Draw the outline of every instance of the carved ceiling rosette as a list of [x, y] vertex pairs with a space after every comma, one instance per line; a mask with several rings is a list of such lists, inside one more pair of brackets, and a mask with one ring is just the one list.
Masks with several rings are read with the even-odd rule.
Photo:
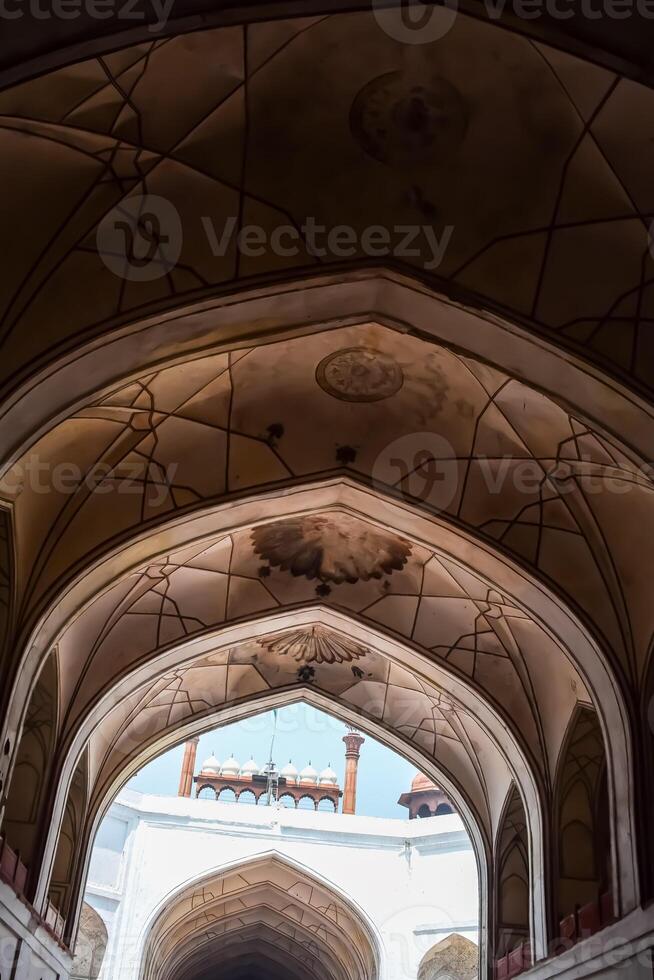
[[323, 583], [350, 584], [377, 579], [403, 569], [411, 553], [411, 545], [397, 536], [340, 513], [331, 513], [300, 516], [255, 528], [251, 534], [255, 552], [271, 566], [290, 572], [293, 576], [319, 580]]
[[315, 626], [308, 629], [301, 629], [262, 638], [259, 642], [263, 648], [278, 655], [292, 657], [297, 663], [314, 664], [352, 663], [364, 657], [368, 652], [366, 648], [329, 630], [319, 626]]

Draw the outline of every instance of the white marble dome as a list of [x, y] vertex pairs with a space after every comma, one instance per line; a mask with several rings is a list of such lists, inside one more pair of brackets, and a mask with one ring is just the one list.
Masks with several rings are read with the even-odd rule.
[[287, 782], [292, 783], [296, 783], [298, 778], [298, 771], [289, 759], [288, 764], [283, 767], [280, 772], [280, 777], [285, 778]]
[[318, 773], [316, 769], [312, 767], [311, 763], [300, 772], [300, 782], [317, 783], [318, 777]]
[[332, 786], [337, 785], [338, 779], [337, 773], [329, 766], [320, 772], [319, 783], [322, 785], [330, 785]]
[[237, 776], [240, 771], [240, 763], [232, 756], [224, 762], [219, 773], [224, 776]]
[[241, 776], [245, 776], [257, 774], [260, 772], [260, 767], [252, 757], [246, 762], [245, 762], [240, 771]]
[[201, 772], [206, 773], [213, 773], [217, 775], [220, 773], [221, 765], [218, 759], [213, 754], [203, 762], [201, 768]]

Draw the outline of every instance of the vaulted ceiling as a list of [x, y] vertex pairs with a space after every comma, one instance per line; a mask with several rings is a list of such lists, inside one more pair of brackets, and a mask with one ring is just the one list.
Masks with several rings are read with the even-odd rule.
[[[606, 37], [591, 62], [574, 28], [530, 36], [461, 12], [433, 43], [404, 45], [375, 10], [324, 13], [312, 16], [218, 26], [99, 49], [77, 24], [75, 58], [52, 37], [30, 79], [0, 91], [0, 151], [12, 183], [2, 217], [14, 231], [0, 286], [3, 461], [0, 470], [0, 637], [15, 696], [6, 728], [12, 752], [33, 691], [33, 707], [48, 706], [43, 799], [60, 813], [76, 765], [85, 835], [120, 780], [164, 745], [230, 711], [250, 711], [267, 699], [313, 697], [378, 729], [443, 771], [477, 820], [489, 851], [511, 780], [516, 779], [530, 819], [548, 807], [565, 732], [580, 705], [593, 705], [616, 737], [607, 747], [615, 792], [632, 793], [627, 716], [650, 669], [654, 620], [650, 584], [654, 551], [653, 416], [652, 139], [642, 122], [654, 113], [643, 39]], [[144, 194], [163, 222], [147, 275], [136, 272], [112, 231], [139, 212]], [[266, 247], [257, 255], [217, 241], [231, 220], [234, 232], [255, 224], [268, 236], [283, 225], [298, 237], [295, 251]], [[317, 254], [306, 238], [308, 221], [328, 229], [347, 225], [356, 237], [350, 252]], [[378, 256], [362, 245], [366, 230], [383, 227], [395, 242], [417, 228], [412, 248]], [[234, 945], [232, 977], [251, 968], [246, 929]], [[633, 830], [613, 828], [630, 864]], [[203, 980], [205, 965], [192, 960], [182, 980]], [[269, 937], [271, 971], [280, 952]]]
[[[172, 5], [136, 0], [103, 8], [101, 19], [83, 4], [76, 11], [76, 16], [65, 20], [65, 32], [43, 17], [8, 19], [5, 43], [0, 56], [0, 84], [43, 72], [46, 68], [73, 61], [90, 52], [106, 53], [126, 44], [129, 37], [137, 41], [151, 41], [153, 33], [163, 37], [221, 23], [258, 22], [270, 15], [270, 0], [248, 3], [239, 2], [221, 5], [217, 10], [208, 0], [178, 0]], [[632, 77], [651, 81], [653, 28], [648, 5], [634, 4], [632, 8], [617, 5], [614, 17], [607, 14], [614, 9], [608, 5], [604, 8], [606, 16], [597, 16], [600, 6], [591, 4], [572, 6], [544, 4], [539, 8], [529, 7], [527, 17], [520, 3], [492, 3], [482, 0], [462, 0], [447, 6], [533, 39], [547, 41], [557, 48], [588, 57], [595, 62], [623, 71]], [[282, 5], [274, 4], [273, 18], [281, 11], [288, 17], [334, 14], [340, 11], [367, 9], [370, 5], [360, 0], [288, 0]], [[393, 10], [394, 23], [401, 23], [401, 14]], [[377, 4], [378, 11], [393, 6]]]
[[[38, 358], [109, 327], [210, 291], [257, 278], [372, 260], [356, 247], [350, 258], [310, 255], [301, 240], [298, 255], [239, 256], [232, 238], [223, 255], [213, 255], [202, 218], [214, 220], [218, 238], [227, 215], [270, 231], [281, 223], [299, 227], [312, 217], [319, 225], [352, 227], [426, 225], [454, 229], [441, 264], [434, 270], [429, 244], [420, 237], [416, 254], [400, 257], [400, 264], [438, 282], [451, 293], [528, 322], [536, 332], [585, 355], [642, 388], [652, 390], [652, 258], [649, 251], [652, 145], [642, 121], [653, 113], [651, 89], [486, 21], [459, 14], [450, 30], [431, 44], [407, 45], [389, 35], [370, 10], [201, 31], [147, 42], [75, 63], [0, 93], [0, 146], [13, 185], [4, 220], [14, 231], [4, 270], [1, 301], [4, 381], [12, 386]], [[108, 210], [145, 192], [166, 198], [181, 221], [183, 243], [176, 267], [153, 281], [124, 281], [110, 270], [113, 254], [101, 224]]]

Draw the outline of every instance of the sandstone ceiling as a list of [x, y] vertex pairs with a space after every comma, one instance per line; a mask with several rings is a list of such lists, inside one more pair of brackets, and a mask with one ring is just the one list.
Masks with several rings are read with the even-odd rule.
[[[165, 38], [174, 33], [197, 30], [199, 24], [212, 26], [227, 22], [244, 23], [266, 19], [268, 2], [223, 4], [218, 10], [206, 0], [178, 0], [163, 19], [151, 3], [135, 0], [125, 11], [121, 4], [103, 10], [104, 16], [99, 20], [82, 6], [77, 17], [67, 20], [65, 33], [57, 30], [42, 18], [9, 19], [0, 59], [0, 86], [41, 73], [51, 67], [72, 62], [90, 52], [105, 53], [113, 50], [126, 39], [151, 40], [154, 32]], [[546, 5], [540, 12], [541, 16], [526, 18], [517, 4], [511, 3], [489, 7], [478, 0], [461, 0], [457, 8], [473, 17], [492, 20], [493, 24], [533, 38], [548, 41], [560, 49], [585, 55], [594, 61], [645, 81], [652, 78], [651, 52], [653, 31], [651, 19], [641, 16], [638, 6], [632, 16], [625, 19], [587, 17], [583, 8], [568, 8], [564, 17], [553, 15]], [[367, 8], [368, 4], [355, 0], [305, 0], [300, 4], [294, 0], [286, 0], [282, 9], [289, 18], [311, 14], [327, 14]]]
[[[433, 766], [466, 815], [480, 848], [490, 848], [513, 779], [532, 803], [531, 817], [538, 825], [538, 799], [549, 798], [566, 730], [578, 705], [593, 702], [566, 649], [527, 611], [458, 560], [343, 511], [326, 509], [289, 519], [275, 520], [171, 553], [127, 575], [86, 609], [63, 635], [52, 656], [57, 663], [59, 716], [56, 770], [65, 787], [80, 748], [88, 742], [75, 778], [88, 786], [87, 801], [79, 812], [81, 838], [88, 841], [104, 808], [130, 774], [159, 751], [185, 736], [276, 703], [312, 699]], [[61, 876], [56, 887], [68, 890], [71, 879]]]
[[[88, 841], [98, 815], [129, 772], [174, 740], [273, 695], [292, 700], [308, 692], [394, 737], [441, 773], [464, 802], [488, 847], [512, 778], [533, 801], [550, 799], [565, 733], [578, 704], [594, 704], [608, 723], [620, 724], [608, 663], [634, 679], [645, 669], [652, 626], [646, 581], [630, 575], [633, 541], [642, 547], [650, 530], [651, 479], [631, 448], [547, 394], [476, 357], [367, 321], [190, 358], [123, 381], [52, 425], [6, 475], [3, 487], [11, 502], [18, 627], [31, 635], [18, 684], [24, 685], [51, 649], [57, 721], [49, 792], [61, 815], [78, 755], [77, 783], [88, 785], [88, 801], [78, 808], [79, 833]], [[71, 463], [78, 471], [65, 486], [43, 488], [29, 471], [34, 458], [51, 478]], [[300, 627], [333, 627], [354, 642], [344, 657], [340, 636], [307, 641], [291, 634]], [[73, 886], [72, 868], [55, 879], [57, 903]], [[609, 747], [616, 765], [628, 750], [619, 737]], [[595, 641], [602, 638], [608, 657], [598, 660]], [[622, 766], [613, 777], [629, 784], [630, 772]]]
[[[390, 494], [448, 519], [501, 549], [564, 595], [571, 606], [600, 633], [625, 674], [637, 679], [645, 669], [654, 627], [646, 566], [654, 551], [653, 486], [649, 471], [632, 451], [550, 397], [480, 360], [375, 324], [361, 324], [226, 353], [209, 354], [132, 380], [75, 412], [36, 441], [0, 482], [0, 490], [12, 504], [18, 621], [23, 623], [59, 591], [69, 575], [79, 574], [90, 555], [117, 548], [128, 534], [145, 527], [156, 527], [211, 503], [345, 472], [383, 494]], [[336, 578], [323, 570], [307, 592], [340, 602], [342, 579], [357, 578], [355, 566]], [[643, 576], [630, 574], [634, 547], [642, 551]], [[265, 588], [260, 579], [250, 587], [252, 595]], [[43, 472], [34, 477], [34, 459]]]
[[[118, 324], [236, 284], [331, 265], [330, 256], [242, 256], [232, 246], [215, 258], [208, 247], [202, 215], [222, 224], [228, 215], [270, 230], [280, 223], [301, 226], [308, 216], [329, 227], [424, 225], [454, 229], [442, 263], [430, 273], [425, 267], [431, 257], [423, 241], [419, 255], [402, 259], [402, 264], [483, 307], [501, 311], [644, 389], [652, 389], [652, 258], [649, 250], [652, 144], [642, 120], [652, 116], [651, 89], [534, 41], [460, 14], [447, 36], [431, 44], [407, 46], [386, 35], [370, 11], [217, 29], [155, 40], [60, 69], [0, 93], [1, 152], [13, 186], [4, 221], [15, 229], [3, 277], [3, 378], [15, 385], [40, 352], [44, 360], [85, 336], [103, 334]], [[154, 282], [126, 281], [110, 272], [97, 230], [108, 210], [144, 192], [165, 197], [179, 211], [184, 242], [178, 265]], [[419, 125], [412, 121], [407, 106], [418, 106]], [[348, 262], [372, 261], [356, 250]], [[343, 57], [343, 50], [357, 50], [358, 58]]]
[[[109, 692], [116, 681], [170, 649], [182, 648], [177, 661], [190, 656], [186, 641], [216, 634], [224, 625], [316, 603], [343, 611], [424, 651], [443, 677], [455, 676], [501, 707], [505, 718], [541, 765], [544, 780], [553, 773], [568, 718], [577, 701], [590, 699], [583, 682], [562, 648], [525, 611], [458, 562], [342, 513], [329, 511], [295, 520], [279, 521], [173, 553], [128, 575], [78, 617], [57, 645], [60, 682], [61, 739], [66, 741], [101, 694]], [[388, 662], [359, 646], [307, 653], [304, 639], [301, 653], [284, 643], [216, 655], [208, 681], [201, 671], [190, 682], [196, 698], [201, 690], [212, 691], [218, 703], [240, 699], [268, 687], [315, 681], [330, 694], [341, 696], [347, 688], [350, 703], [375, 716], [379, 702], [392, 713], [393, 699], [379, 697], [380, 684], [389, 682]], [[193, 710], [193, 697], [173, 693], [181, 683], [182, 666], [137, 699], [138, 708], [121, 701], [117, 718], [133, 717], [140, 726], [154, 693], [157, 708], [167, 707], [164, 726], [183, 721]], [[432, 707], [421, 691], [406, 730], [432, 754], [436, 743], [420, 719], [432, 716]], [[354, 550], [359, 566], [348, 581], [338, 582], [314, 562], [321, 554], [328, 569], [331, 563], [346, 566]], [[308, 573], [299, 575], [276, 564], [287, 555], [296, 556], [311, 552]], [[398, 687], [414, 689], [409, 671], [398, 672]], [[118, 733], [111, 729], [105, 742], [121, 755]], [[383, 717], [389, 727], [403, 727], [400, 719]], [[252, 664], [252, 668], [230, 669], [227, 664]], [[132, 748], [137, 740], [127, 730], [126, 741]], [[260, 542], [274, 539], [268, 550]]]
[[[13, 692], [2, 779], [26, 718], [21, 752], [39, 754], [33, 811], [23, 829], [36, 859], [44, 851], [36, 897], [52, 894], [71, 930], [85, 844], [109, 795], [133, 768], [177, 738], [266, 702], [312, 698], [384, 735], [452, 782], [490, 849], [513, 780], [530, 826], [534, 937], [544, 955], [547, 917], [541, 872], [561, 747], [580, 706], [594, 705], [604, 730], [612, 801], [634, 797], [629, 706], [638, 697], [651, 660], [654, 613], [649, 593], [654, 549], [653, 486], [647, 454], [654, 443], [651, 218], [651, 88], [577, 56], [462, 14], [439, 42], [411, 47], [389, 37], [369, 10], [199, 30], [87, 57], [0, 92], [0, 151], [12, 185], [2, 216], [14, 232], [0, 287], [0, 389], [6, 396], [0, 428], [8, 447], [0, 474], [0, 634]], [[251, 935], [264, 936], [273, 977], [285, 957], [318, 980], [370, 975], [357, 938], [332, 939], [323, 906], [288, 916], [288, 890], [267, 879], [244, 885], [240, 911], [216, 898], [210, 934], [192, 918], [176, 971], [181, 980], [204, 980], [216, 935], [230, 946], [224, 980], [231, 980], [252, 966]], [[166, 199], [180, 260], [170, 264], [160, 235], [148, 277], [133, 276], [105, 231], [116, 215], [132, 219], [144, 194]], [[222, 255], [213, 255], [206, 221], [217, 232], [232, 217], [238, 227], [294, 228], [302, 245], [296, 254], [245, 255], [232, 237]], [[374, 257], [360, 247], [365, 228], [428, 227], [446, 242], [440, 263], [425, 233], [415, 255]], [[636, 905], [633, 812], [612, 825], [618, 908]], [[357, 232], [352, 255], [313, 254], [302, 227], [308, 220]], [[384, 301], [334, 313], [317, 280], [346, 296], [374, 273]], [[413, 299], [390, 308], [391, 285], [402, 277]], [[40, 843], [40, 807], [53, 816], [47, 843]], [[415, 327], [414, 306], [437, 319], [437, 324]], [[154, 957], [146, 980], [170, 980]], [[252, 296], [261, 306], [249, 322]]]
[[251, 956], [263, 955], [279, 965], [287, 962], [291, 974], [325, 980], [361, 980], [377, 976], [377, 956], [367, 928], [356, 913], [333, 892], [306, 872], [273, 854], [222, 873], [212, 873], [203, 880], [190, 885], [170, 900], [153, 924], [147, 938], [141, 980], [198, 980], [206, 970], [214, 977], [228, 977]]
[[318, 698], [321, 704], [379, 732], [392, 734], [416, 753], [423, 754], [437, 765], [444, 779], [453, 784], [492, 840], [513, 774], [505, 750], [479, 719], [455, 698], [443, 679], [440, 685], [426, 672], [423, 676], [374, 650], [319, 624], [278, 633], [264, 634], [256, 640], [194, 661], [174, 670], [121, 701], [95, 731], [89, 744], [88, 765], [93, 809], [102, 807], [116, 788], [166, 738], [170, 743], [177, 731], [209, 725], [219, 711], [225, 720], [256, 709], [263, 699], [277, 692], [289, 692], [291, 699]]

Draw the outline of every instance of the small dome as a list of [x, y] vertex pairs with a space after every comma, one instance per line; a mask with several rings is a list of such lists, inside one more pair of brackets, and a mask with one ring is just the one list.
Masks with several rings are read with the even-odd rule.
[[240, 770], [240, 765], [236, 759], [232, 756], [224, 762], [219, 773], [224, 776], [235, 776], [239, 774]]
[[303, 782], [317, 783], [318, 777], [318, 773], [316, 769], [312, 767], [311, 763], [300, 772], [300, 781]]
[[243, 776], [257, 774], [260, 772], [260, 768], [252, 757], [241, 767], [240, 774]]
[[411, 792], [416, 792], [420, 791], [437, 789], [437, 786], [427, 777], [422, 773], [418, 772], [412, 781], [411, 788]]
[[213, 773], [217, 775], [220, 773], [221, 764], [217, 758], [213, 754], [201, 764], [201, 772], [206, 773]]
[[298, 776], [298, 770], [292, 764], [290, 759], [289, 763], [282, 768], [280, 772], [280, 777], [285, 778], [287, 782], [296, 783]]
[[337, 785], [338, 777], [335, 771], [329, 766], [320, 773], [319, 782], [322, 785]]

